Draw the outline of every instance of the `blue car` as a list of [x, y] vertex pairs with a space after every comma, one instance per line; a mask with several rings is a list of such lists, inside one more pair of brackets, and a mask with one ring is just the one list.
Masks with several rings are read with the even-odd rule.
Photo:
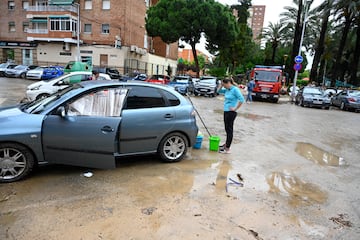
[[47, 80], [55, 78], [60, 76], [64, 74], [64, 68], [60, 66], [49, 66], [44, 68], [43, 73], [41, 77], [42, 80]]
[[48, 97], [16, 106], [0, 108], [0, 182], [11, 182], [19, 180], [27, 176], [37, 165], [46, 163], [63, 164], [96, 168], [115, 168], [116, 157], [157, 153], [164, 162], [178, 162], [186, 155], [187, 149], [195, 144], [198, 131], [194, 109], [187, 99], [168, 86], [136, 82], [88, 81], [72, 85]]
[[192, 80], [191, 76], [175, 76], [173, 80], [168, 84], [173, 87], [175, 90], [184, 95], [190, 94], [194, 94], [194, 88], [195, 90], [194, 84]]

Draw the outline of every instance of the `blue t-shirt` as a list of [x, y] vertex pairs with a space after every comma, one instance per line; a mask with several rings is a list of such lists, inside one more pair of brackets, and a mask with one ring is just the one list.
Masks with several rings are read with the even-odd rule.
[[233, 86], [229, 89], [226, 89], [225, 91], [224, 98], [225, 96], [224, 105], [224, 111], [231, 111], [230, 108], [235, 108], [240, 100], [241, 104], [242, 103], [245, 101], [243, 96], [239, 88], [235, 86]]

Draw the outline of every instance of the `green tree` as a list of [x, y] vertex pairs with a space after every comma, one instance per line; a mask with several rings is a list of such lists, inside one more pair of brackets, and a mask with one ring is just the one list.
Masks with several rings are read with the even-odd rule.
[[335, 81], [340, 77], [340, 75], [344, 76], [344, 71], [342, 71], [343, 67], [342, 63], [342, 59], [344, 52], [345, 46], [349, 32], [350, 32], [354, 17], [356, 9], [356, 5], [355, 5], [357, 1], [351, 0], [336, 0], [335, 5], [337, 15], [337, 19], [342, 22], [343, 27], [342, 32], [341, 39], [338, 46], [338, 50], [335, 59], [335, 65], [333, 66], [332, 79], [332, 85], [335, 85]]
[[333, 3], [333, 0], [325, 0], [318, 8], [318, 10], [322, 12], [321, 27], [320, 34], [316, 47], [311, 70], [310, 75], [310, 80], [313, 81], [320, 82], [320, 80], [318, 77], [318, 67], [321, 60], [323, 53], [324, 55], [325, 43], [326, 35], [328, 31], [328, 24], [331, 11]]
[[270, 42], [272, 50], [271, 63], [274, 64], [275, 62], [276, 51], [278, 47], [282, 40], [283, 34], [284, 25], [283, 25], [279, 23], [270, 23], [268, 27], [264, 28], [262, 32], [262, 37], [266, 39], [269, 43]]
[[203, 33], [208, 41], [208, 45], [212, 50], [217, 49], [226, 48], [235, 38], [238, 32], [235, 18], [229, 8], [213, 0], [160, 0], [157, 4], [149, 8], [147, 12], [146, 23], [146, 29], [149, 36], [158, 36], [166, 43], [172, 43], [181, 39], [191, 46], [197, 70], [197, 75], [199, 75], [199, 63], [195, 46], [200, 40]]
[[[294, 59], [298, 55], [300, 47], [301, 38], [303, 26], [307, 19], [305, 19], [305, 12], [309, 10], [313, 0], [306, 0], [304, 3], [303, 0], [293, 0], [294, 4], [298, 6], [296, 8], [289, 6], [285, 7], [285, 12], [280, 14], [281, 18], [280, 23], [284, 24], [286, 25], [284, 31], [288, 31], [292, 33], [293, 37], [292, 38], [292, 51], [289, 59]], [[290, 72], [290, 78], [294, 78], [294, 72], [293, 68], [287, 68], [288, 72]]]

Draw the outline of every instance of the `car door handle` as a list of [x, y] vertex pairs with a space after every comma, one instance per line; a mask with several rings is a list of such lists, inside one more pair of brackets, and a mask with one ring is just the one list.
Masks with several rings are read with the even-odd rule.
[[105, 126], [101, 128], [101, 131], [104, 132], [114, 132], [114, 129], [112, 127], [108, 126]]
[[164, 118], [169, 119], [173, 118], [174, 116], [171, 114], [165, 114]]

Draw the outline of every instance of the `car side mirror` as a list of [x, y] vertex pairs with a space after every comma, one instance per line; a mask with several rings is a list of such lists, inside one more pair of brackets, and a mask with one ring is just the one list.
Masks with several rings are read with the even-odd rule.
[[66, 108], [63, 106], [61, 106], [57, 109], [56, 114], [57, 115], [58, 115], [62, 117], [62, 118], [66, 117], [67, 113]]

